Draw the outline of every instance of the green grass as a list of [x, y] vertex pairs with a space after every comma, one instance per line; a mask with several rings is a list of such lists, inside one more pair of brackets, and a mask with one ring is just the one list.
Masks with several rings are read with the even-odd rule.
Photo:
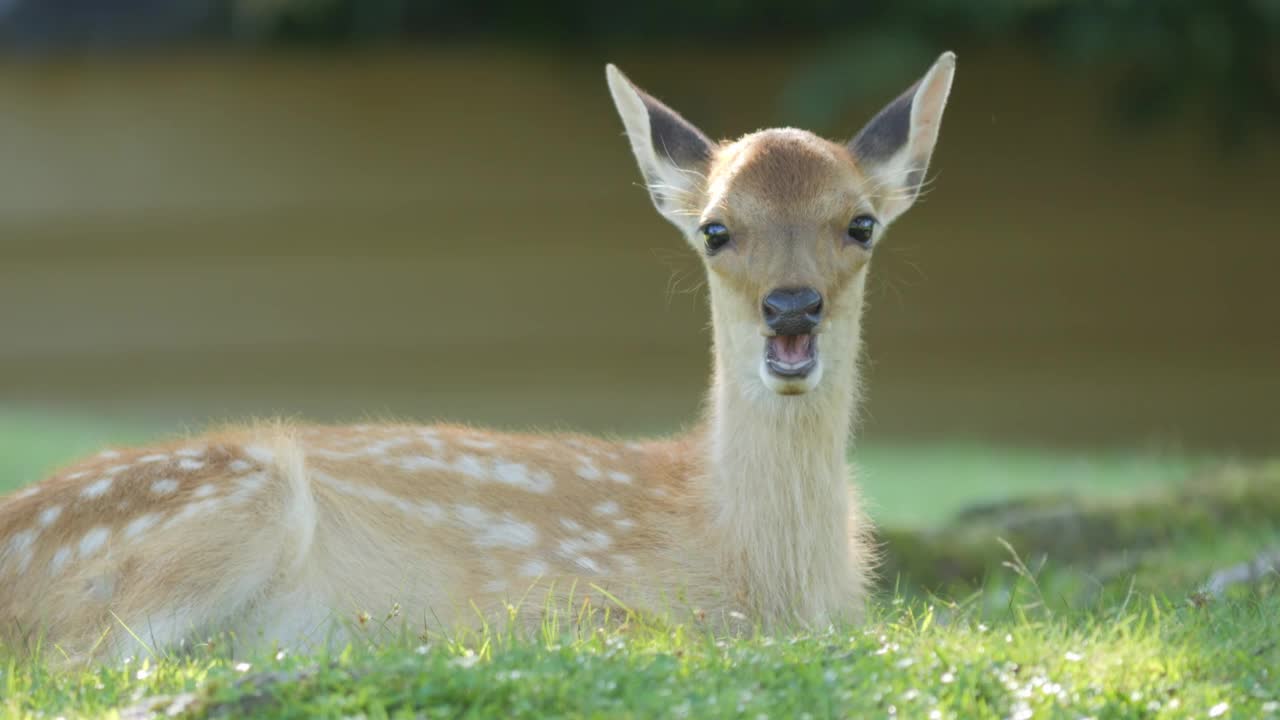
[[1064, 493], [1095, 496], [1114, 496], [1182, 480], [1203, 467], [1213, 464], [1213, 460], [1155, 451], [1090, 453], [1000, 448], [971, 444], [895, 445], [870, 445], [855, 452], [859, 481], [875, 519], [884, 525], [925, 527], [945, 520], [958, 510], [980, 502], [997, 501], [1028, 493]]
[[[198, 646], [186, 656], [136, 658], [122, 664], [64, 671], [38, 660], [0, 660], [0, 717], [74, 716], [311, 717], [875, 717], [1280, 717], [1280, 585], [1273, 574], [1216, 596], [1200, 592], [1210, 574], [1280, 545], [1280, 463], [1219, 466], [1150, 454], [1087, 456], [955, 447], [871, 447], [859, 453], [886, 551], [883, 583], [866, 625], [798, 635], [718, 639], [690, 627], [663, 625], [634, 618], [612, 631], [548, 631], [534, 638], [482, 633], [361, 641], [335, 654], [264, 653], [248, 656], [228, 652], [226, 642]], [[140, 440], [151, 434], [147, 429], [0, 413], [0, 478], [28, 478], [105, 442]]]
[[1013, 610], [1002, 619], [978, 621], [964, 607], [888, 602], [866, 627], [795, 636], [722, 641], [693, 633], [660, 632], [645, 626], [531, 642], [490, 635], [463, 641], [394, 642], [349, 648], [338, 655], [267, 654], [246, 658], [147, 659], [83, 671], [56, 672], [39, 665], [11, 664], [0, 673], [0, 711], [10, 716], [115, 714], [121, 707], [163, 714], [178, 706], [194, 717], [774, 717], [1013, 717], [1253, 717], [1275, 712], [1280, 693], [1275, 674], [1280, 666], [1280, 596], [1267, 595], [1194, 606], [1145, 598], [1129, 607], [1065, 616]]

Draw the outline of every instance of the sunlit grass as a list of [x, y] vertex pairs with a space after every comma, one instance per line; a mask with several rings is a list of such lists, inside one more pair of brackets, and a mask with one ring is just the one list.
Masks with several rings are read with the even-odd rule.
[[66, 714], [98, 716], [129, 706], [163, 714], [181, 709], [195, 717], [544, 717], [686, 717], [1083, 717], [1254, 717], [1276, 712], [1280, 689], [1273, 674], [1280, 665], [1280, 599], [1271, 594], [1199, 605], [1146, 596], [1099, 611], [1061, 616], [1013, 605], [1003, 617], [978, 619], [965, 606], [886, 599], [867, 626], [796, 635], [719, 639], [685, 628], [630, 623], [616, 630], [517, 637], [498, 632], [353, 644], [336, 653], [304, 654], [276, 650], [240, 657], [198, 650], [188, 658], [142, 659], [81, 670], [55, 671], [39, 663], [15, 661], [2, 668], [0, 712], [10, 717]]

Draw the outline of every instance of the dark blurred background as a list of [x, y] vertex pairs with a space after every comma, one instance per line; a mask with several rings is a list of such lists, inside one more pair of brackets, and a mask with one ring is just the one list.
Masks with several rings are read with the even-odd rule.
[[1060, 447], [1163, 447], [1190, 452], [1274, 453], [1280, 433], [1280, 201], [1280, 1], [1165, 2], [725, 0], [706, 2], [307, 0], [0, 0], [0, 411], [74, 414], [117, 423], [190, 423], [271, 413], [340, 421], [381, 414], [626, 433], [672, 430], [696, 418], [709, 362], [699, 263], [650, 207], [604, 84], [603, 63], [611, 61], [713, 135], [727, 138], [768, 125], [801, 125], [833, 138], [847, 137], [948, 48], [961, 59], [927, 198], [897, 225], [875, 259], [868, 327], [866, 437], [881, 441], [955, 440]]

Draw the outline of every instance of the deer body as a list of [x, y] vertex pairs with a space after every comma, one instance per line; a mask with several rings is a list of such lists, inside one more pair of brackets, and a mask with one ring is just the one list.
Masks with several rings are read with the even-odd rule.
[[536, 624], [548, 612], [581, 602], [672, 615], [708, 616], [731, 627], [813, 627], [860, 618], [874, 554], [845, 458], [857, 403], [862, 304], [872, 238], [912, 203], [927, 165], [955, 65], [949, 53], [846, 147], [797, 130], [768, 130], [718, 145], [610, 68], [610, 87], [656, 206], [707, 259], [715, 347], [712, 382], [704, 422], [685, 436], [650, 442], [614, 442], [576, 435], [500, 434], [458, 426], [368, 425], [329, 427], [259, 424], [143, 449], [104, 451], [0, 502], [0, 645], [55, 644], [74, 656], [120, 655], [179, 646], [228, 630], [244, 641], [316, 644], [392, 611], [396, 624], [417, 632], [485, 621]]

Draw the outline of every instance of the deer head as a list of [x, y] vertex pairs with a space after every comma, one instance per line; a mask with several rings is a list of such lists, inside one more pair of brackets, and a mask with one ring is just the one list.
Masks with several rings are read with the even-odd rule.
[[715, 142], [681, 116], [631, 83], [614, 65], [606, 68], [610, 89], [655, 206], [678, 229], [701, 256], [707, 269], [715, 334], [718, 380], [787, 396], [807, 394], [819, 387], [826, 372], [853, 379], [860, 345], [860, 320], [867, 267], [888, 226], [914, 203], [926, 173], [953, 78], [956, 57], [949, 52], [939, 57], [924, 77], [875, 116], [849, 143], [835, 143], [798, 129], [772, 129], [751, 133], [731, 142]]

